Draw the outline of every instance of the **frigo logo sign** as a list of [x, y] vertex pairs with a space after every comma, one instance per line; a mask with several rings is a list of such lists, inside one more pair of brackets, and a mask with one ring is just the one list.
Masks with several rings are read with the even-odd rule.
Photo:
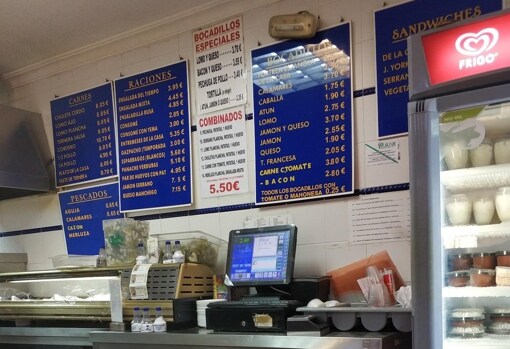
[[458, 68], [460, 70], [493, 63], [498, 55], [498, 52], [490, 52], [491, 49], [497, 44], [499, 36], [498, 30], [494, 28], [486, 28], [476, 33], [464, 33], [458, 37], [455, 43], [455, 48], [461, 55], [468, 56], [467, 58], [459, 60]]
[[436, 32], [422, 37], [422, 42], [431, 85], [435, 85], [505, 68], [510, 68], [510, 13], [497, 16], [481, 21]]

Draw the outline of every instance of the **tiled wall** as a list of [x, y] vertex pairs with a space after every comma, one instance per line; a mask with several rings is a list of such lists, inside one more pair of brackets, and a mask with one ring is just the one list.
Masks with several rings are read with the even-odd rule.
[[[104, 47], [86, 53], [90, 58], [86, 64], [72, 66], [72, 58], [14, 76], [8, 83], [12, 88], [3, 91], [0, 85], [0, 103], [42, 113], [50, 144], [52, 144], [51, 133], [50, 100], [56, 95], [61, 96], [96, 86], [110, 80], [173, 63], [181, 57], [192, 61], [192, 30], [208, 24], [221, 21], [235, 14], [243, 15], [246, 57], [249, 63], [250, 49], [275, 42], [267, 33], [268, 20], [272, 15], [292, 13], [305, 10], [320, 16], [321, 27], [325, 28], [339, 23], [343, 20], [352, 22], [353, 44], [354, 91], [375, 87], [375, 71], [373, 11], [401, 1], [363, 0], [278, 0], [256, 1], [237, 1], [239, 9], [220, 9], [197, 14], [192, 18], [185, 18], [159, 30], [160, 37], [149, 44], [139, 45], [137, 40], [127, 40], [119, 45], [111, 45], [118, 51], [110, 52]], [[389, 252], [406, 281], [411, 281], [410, 241], [353, 245], [349, 243], [348, 202], [359, 199], [356, 196], [268, 207], [150, 220], [151, 232], [155, 234], [199, 230], [226, 240], [230, 229], [242, 227], [245, 218], [286, 214], [299, 228], [296, 275], [319, 275], [385, 249]], [[26, 230], [62, 225], [57, 194], [50, 194], [0, 201], [0, 233]], [[49, 257], [66, 253], [65, 241], [62, 230], [50, 231], [0, 237], [0, 252], [28, 252], [28, 268], [33, 270], [53, 267]], [[376, 95], [354, 98], [355, 184], [356, 189], [379, 185], [368, 179], [364, 165], [363, 143], [377, 140]], [[250, 192], [246, 194], [202, 200], [196, 188], [193, 206], [184, 210], [250, 203], [255, 202], [253, 178], [251, 178]], [[247, 122], [248, 145], [253, 143], [253, 120]], [[177, 211], [177, 209], [139, 213], [143, 215]], [[399, 177], [394, 183], [407, 183], [409, 178], [405, 175]], [[226, 252], [222, 250], [218, 268], [220, 273]], [[138, 47], [120, 52], [118, 46], [129, 47], [134, 43]], [[249, 155], [249, 173], [253, 173], [253, 155]], [[254, 111], [250, 101], [245, 108], [248, 114]], [[199, 176], [194, 174], [195, 187], [199, 188]], [[252, 4], [250, 10], [243, 12], [243, 4]], [[251, 98], [251, 81], [248, 80], [248, 90]], [[401, 142], [406, 146], [408, 138], [402, 137]], [[258, 2], [265, 5], [253, 8]], [[196, 146], [196, 134], [192, 139]], [[197, 145], [193, 154], [196, 159]]]

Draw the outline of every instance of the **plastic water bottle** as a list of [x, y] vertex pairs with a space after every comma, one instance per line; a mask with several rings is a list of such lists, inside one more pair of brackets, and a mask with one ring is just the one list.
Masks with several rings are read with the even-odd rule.
[[171, 243], [170, 241], [166, 241], [165, 244], [165, 250], [163, 256], [163, 260], [162, 260], [164, 264], [169, 263], [173, 263], [173, 254], [172, 250]]
[[138, 307], [134, 307], [133, 318], [133, 319], [131, 323], [131, 331], [134, 332], [141, 332], [141, 321], [140, 308]]
[[154, 332], [166, 332], [167, 328], [167, 324], [166, 321], [163, 316], [161, 307], [156, 307], [156, 319], [154, 320], [153, 329], [154, 327]]
[[178, 240], [176, 240], [174, 246], [175, 244], [174, 248], [173, 259], [175, 263], [184, 263], [185, 259], [185, 257], [181, 249], [180, 241]]
[[149, 310], [146, 306], [144, 309], [143, 307], [143, 313], [141, 323], [141, 332], [153, 332], [154, 330], [153, 323], [150, 316]]
[[141, 241], [140, 241], [137, 246], [137, 251], [136, 264], [144, 264], [148, 263], [148, 259], [143, 242]]

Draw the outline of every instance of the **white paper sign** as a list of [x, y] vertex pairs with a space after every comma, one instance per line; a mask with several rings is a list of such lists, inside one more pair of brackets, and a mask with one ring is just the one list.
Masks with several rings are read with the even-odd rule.
[[217, 113], [199, 116], [197, 128], [200, 146], [199, 151], [201, 178], [201, 196], [205, 198], [248, 192], [246, 137], [246, 128], [244, 111], [244, 107], [236, 107]]
[[237, 17], [227, 21], [193, 32], [194, 55], [195, 95], [197, 114], [204, 114], [231, 107], [245, 104], [247, 100], [246, 85], [247, 81], [246, 76], [242, 24], [242, 17]]
[[361, 195], [356, 199], [349, 202], [349, 214], [351, 226], [351, 235], [350, 240], [352, 244], [359, 243], [383, 242], [407, 240], [410, 239], [410, 196], [409, 191], [399, 191], [395, 192], [365, 195]]

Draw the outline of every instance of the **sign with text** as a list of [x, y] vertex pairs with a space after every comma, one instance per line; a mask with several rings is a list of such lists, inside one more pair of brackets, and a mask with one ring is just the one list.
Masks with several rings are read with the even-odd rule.
[[53, 132], [56, 175], [56, 186], [60, 187], [88, 182], [111, 177], [117, 175], [117, 169], [115, 135], [115, 119], [113, 111], [112, 85], [109, 83], [98, 87], [56, 99], [51, 102], [52, 126]]
[[124, 218], [124, 215], [119, 212], [119, 198], [118, 183], [111, 183], [113, 184], [102, 185], [80, 189], [65, 191], [58, 193], [62, 219], [68, 254], [89, 255], [97, 255], [100, 249], [105, 247], [102, 221], [108, 219]]
[[204, 114], [231, 107], [245, 104], [247, 100], [246, 87], [246, 78], [242, 23], [242, 17], [237, 17], [193, 33], [194, 57], [195, 62], [194, 70], [196, 110], [198, 114]]
[[202, 197], [214, 197], [248, 192], [246, 129], [244, 107], [236, 107], [224, 111], [203, 116], [199, 116], [197, 128], [200, 147], [199, 152], [201, 180], [201, 193]]
[[408, 61], [407, 40], [408, 36], [460, 21], [478, 17], [483, 14], [502, 9], [502, 0], [466, 0], [462, 1], [446, 0], [432, 0], [428, 1], [413, 1], [382, 9], [375, 12], [375, 31], [377, 84], [376, 88], [378, 113], [378, 134], [380, 138], [408, 133], [407, 114], [407, 104], [409, 100], [408, 73]]
[[122, 212], [138, 210], [190, 205], [192, 201], [191, 173], [191, 148], [188, 81], [187, 61], [182, 61], [175, 64], [121, 79], [115, 82], [119, 154], [119, 167], [120, 207]]
[[500, 69], [510, 67], [510, 14], [506, 14], [482, 21], [423, 36], [422, 41], [431, 84], [434, 85], [454, 80]]
[[353, 192], [353, 159], [351, 49], [351, 31], [350, 22], [318, 32], [314, 38], [303, 40], [289, 40], [253, 50], [252, 54], [255, 148], [256, 188], [256, 204], [267, 204], [340, 195]]

